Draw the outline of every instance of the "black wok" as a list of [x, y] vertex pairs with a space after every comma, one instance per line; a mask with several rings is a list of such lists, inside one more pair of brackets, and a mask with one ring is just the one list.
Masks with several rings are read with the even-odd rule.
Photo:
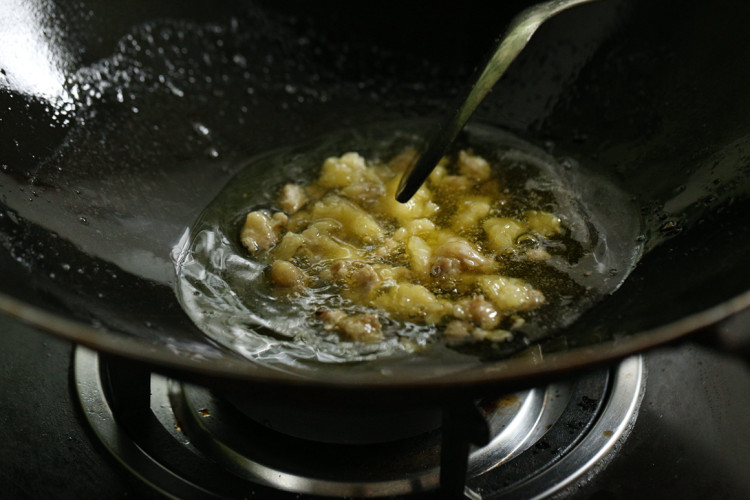
[[184, 313], [174, 294], [174, 267], [169, 254], [183, 232], [249, 158], [283, 146], [302, 143], [333, 130], [398, 119], [440, 116], [481, 55], [524, 2], [507, 2], [488, 10], [480, 3], [457, 3], [432, 11], [421, 2], [368, 5], [339, 2], [177, 2], [15, 1], [1, 10], [0, 79], [0, 310], [52, 333], [112, 355], [196, 380], [317, 393], [333, 388], [419, 395], [424, 398], [502, 388], [629, 355], [679, 338], [730, 317], [750, 305], [750, 222], [750, 36], [745, 25], [750, 9], [746, 2], [686, 2], [676, 11], [663, 2], [603, 0], [562, 14], [543, 27], [477, 112], [477, 120], [509, 132], [616, 183], [640, 212], [643, 256], [620, 288], [587, 311], [579, 320], [522, 356], [463, 367], [432, 361], [323, 366], [300, 373], [282, 372], [242, 358], [206, 338]]

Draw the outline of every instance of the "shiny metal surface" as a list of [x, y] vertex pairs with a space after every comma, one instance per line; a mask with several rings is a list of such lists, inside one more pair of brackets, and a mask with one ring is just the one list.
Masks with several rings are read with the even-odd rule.
[[150, 456], [131, 439], [124, 435], [122, 428], [118, 425], [106, 396], [99, 373], [99, 359], [96, 353], [87, 349], [80, 348], [75, 351], [74, 366], [75, 390], [84, 409], [86, 418], [97, 436], [111, 454], [130, 472], [156, 491], [168, 498], [178, 499], [199, 494], [206, 497], [213, 497], [211, 493], [183, 477], [179, 477], [168, 470]]
[[[492, 488], [488, 491], [483, 491], [479, 498], [488, 499], [522, 498], [529, 499], [548, 498], [580, 480], [597, 466], [604, 467], [601, 463], [614, 448], [625, 440], [635, 421], [645, 388], [645, 376], [643, 360], [641, 356], [626, 358], [615, 371], [611, 392], [603, 412], [589, 431], [571, 452], [567, 454], [549, 468], [535, 475], [527, 481], [501, 491]], [[486, 490], [482, 478], [478, 478], [477, 490]]]
[[480, 476], [526, 450], [548, 431], [570, 403], [571, 387], [570, 383], [555, 383], [543, 388], [536, 388], [522, 394], [518, 405], [514, 404], [501, 407], [488, 419], [494, 437], [488, 445], [474, 451], [471, 455], [471, 467], [469, 471], [470, 476]]
[[[642, 497], [645, 489], [653, 498], [702, 498], [708, 500], [750, 497], [750, 481], [745, 466], [750, 462], [750, 429], [747, 425], [747, 413], [750, 408], [750, 367], [738, 359], [731, 359], [700, 345], [687, 343], [680, 346], [658, 349], [643, 356], [648, 373], [646, 390], [633, 430], [607, 466], [590, 480], [570, 486], [565, 498], [580, 500], [596, 498], [623, 500]], [[83, 498], [131, 498], [158, 500], [163, 498], [124, 470], [97, 439], [88, 425], [72, 384], [72, 365], [74, 346], [57, 338], [0, 318], [0, 400], [4, 403], [3, 422], [0, 431], [0, 483], [6, 498], [54, 498], [76, 500]], [[294, 494], [270, 494], [264, 491], [249, 497], [267, 500], [294, 500]], [[166, 423], [176, 432], [173, 415]]]
[[[280, 454], [287, 457], [275, 466], [263, 463], [263, 458], [268, 451], [262, 442], [241, 439], [239, 429], [229, 428], [221, 409], [208, 390], [188, 385], [157, 376], [156, 385], [168, 385], [171, 404], [177, 420], [191, 440], [209, 457], [233, 473], [252, 482], [291, 492], [340, 497], [381, 497], [434, 489], [438, 486], [437, 471], [414, 475], [398, 470], [386, 470], [382, 477], [366, 481], [347, 479], [368, 473], [369, 467], [378, 467], [372, 463], [361, 464], [331, 463], [332, 471], [328, 471], [329, 478], [316, 477], [310, 473], [314, 468], [311, 463], [307, 468], [303, 463], [301, 471], [295, 469], [301, 458], [303, 462], [313, 457], [292, 447], [286, 449], [282, 443], [271, 443], [271, 453]], [[315, 459], [323, 463], [329, 463], [331, 458], [322, 454]]]
[[[149, 411], [135, 418], [142, 435], [135, 435], [127, 429], [128, 414], [117, 418], [101, 374], [100, 356], [93, 351], [80, 347], [76, 350], [74, 364], [76, 389], [87, 420], [110, 453], [141, 481], [168, 497], [233, 497], [255, 488], [271, 488], [296, 494], [370, 498], [428, 492], [439, 487], [439, 432], [432, 432], [422, 436], [379, 445], [349, 446], [313, 443], [284, 435], [248, 420], [228, 403], [215, 397], [210, 391], [155, 374], [150, 376]], [[624, 360], [610, 375], [606, 371], [481, 403], [493, 437], [489, 444], [470, 453], [466, 494], [468, 498], [542, 498], [557, 493], [602, 465], [615, 444], [625, 439], [642, 396], [644, 373], [640, 356]], [[565, 434], [561, 455], [550, 454], [539, 461], [538, 451], [545, 450], [551, 434]], [[158, 449], [176, 445], [183, 457], [158, 457]], [[524, 480], [503, 484], [517, 466], [524, 468]], [[168, 446], [148, 441], [160, 433], [168, 437]], [[200, 470], [216, 462], [220, 467], [191, 475], [185, 471]], [[237, 482], [238, 487], [227, 489], [226, 483]], [[597, 401], [584, 395], [602, 395]], [[539, 470], [525, 470], [529, 463]]]

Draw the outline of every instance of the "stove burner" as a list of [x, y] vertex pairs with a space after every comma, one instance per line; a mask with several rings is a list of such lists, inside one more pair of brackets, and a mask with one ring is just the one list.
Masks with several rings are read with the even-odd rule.
[[[81, 405], [97, 437], [125, 467], [154, 489], [170, 497], [277, 498], [299, 498], [299, 493], [332, 497], [381, 497], [405, 495], [426, 496], [440, 485], [441, 430], [426, 430], [417, 435], [361, 444], [318, 442], [273, 430], [273, 422], [259, 423], [249, 418], [243, 407], [206, 389], [154, 374], [144, 374], [134, 381], [132, 369], [101, 359], [95, 352], [79, 346], [75, 355], [75, 381]], [[573, 379], [477, 404], [490, 432], [489, 445], [471, 449], [464, 493], [471, 499], [542, 498], [577, 484], [604, 466], [616, 444], [623, 441], [634, 422], [645, 382], [642, 358], [633, 356], [611, 370], [600, 370]]]

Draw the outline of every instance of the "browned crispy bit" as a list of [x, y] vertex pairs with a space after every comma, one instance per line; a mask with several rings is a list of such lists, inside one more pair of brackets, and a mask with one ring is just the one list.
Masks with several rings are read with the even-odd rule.
[[349, 315], [341, 310], [333, 309], [331, 310], [320, 310], [316, 311], [315, 316], [323, 322], [325, 328], [329, 330], [336, 329], [343, 336], [351, 340], [359, 341], [369, 343], [378, 341], [382, 339], [381, 325], [377, 315], [366, 313]]
[[434, 278], [443, 277], [455, 277], [459, 275], [462, 268], [460, 259], [450, 257], [438, 256], [433, 260], [433, 264], [430, 271], [430, 275]]
[[493, 305], [482, 296], [476, 296], [476, 297], [465, 299], [458, 301], [454, 310], [454, 314], [460, 318], [469, 321], [475, 325], [479, 326], [483, 329], [493, 329], [497, 327], [501, 320], [501, 316]]
[[460, 270], [466, 271], [481, 270], [491, 270], [493, 266], [493, 261], [479, 253], [468, 241], [458, 238], [454, 238], [435, 249], [433, 255], [436, 259], [442, 257], [452, 259], [456, 259], [460, 265]]
[[379, 276], [371, 265], [366, 264], [361, 267], [352, 273], [351, 280], [353, 287], [364, 294], [368, 294], [380, 286], [382, 282]]
[[315, 316], [323, 322], [325, 328], [329, 330], [335, 328], [338, 323], [346, 316], [346, 312], [336, 309], [328, 309], [324, 310], [319, 310], [315, 312]]

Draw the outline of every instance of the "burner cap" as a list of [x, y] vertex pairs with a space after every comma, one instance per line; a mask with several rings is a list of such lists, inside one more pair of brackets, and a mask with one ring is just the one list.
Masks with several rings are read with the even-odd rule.
[[[321, 441], [320, 432], [304, 430], [305, 424], [318, 425], [326, 414], [307, 415], [292, 404], [285, 414], [283, 406], [253, 408], [253, 401], [222, 397], [213, 391], [147, 372], [134, 378], [132, 368], [105, 363], [95, 352], [79, 346], [75, 356], [75, 379], [81, 405], [96, 435], [122, 464], [151, 487], [172, 497], [211, 495], [228, 498], [245, 498], [252, 493], [267, 498], [299, 498], [299, 494], [335, 497], [378, 497], [419, 494], [439, 488], [441, 430], [435, 428], [438, 421], [433, 409], [402, 416], [405, 429], [398, 429], [399, 414], [385, 413], [383, 429], [394, 434], [366, 431], [364, 440], [356, 437], [358, 411], [328, 422]], [[615, 445], [625, 439], [642, 397], [644, 373], [642, 358], [633, 356], [611, 370], [605, 369], [497, 399], [479, 401], [478, 406], [490, 430], [490, 442], [470, 452], [465, 492], [469, 498], [541, 498], [566, 489], [605, 464]], [[366, 427], [378, 429], [378, 415], [369, 415]], [[329, 439], [337, 425], [341, 428], [342, 439]], [[296, 422], [291, 428], [277, 421]]]

